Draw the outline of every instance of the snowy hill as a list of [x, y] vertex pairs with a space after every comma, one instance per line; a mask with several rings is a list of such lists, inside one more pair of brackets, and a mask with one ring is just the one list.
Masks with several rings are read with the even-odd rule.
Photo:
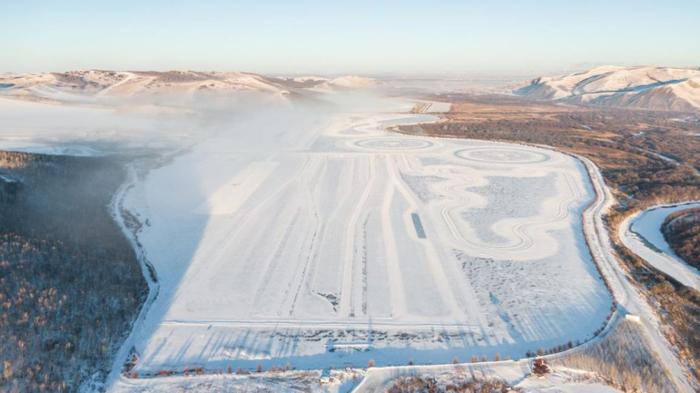
[[575, 103], [585, 103], [604, 106], [661, 110], [700, 111], [700, 70], [694, 69], [643, 66], [635, 67], [603, 66], [579, 73], [554, 77], [541, 77], [534, 80], [528, 85], [515, 90], [515, 94], [535, 99], [554, 100]]
[[375, 79], [353, 75], [339, 76], [341, 77], [330, 78], [315, 76], [303, 76], [279, 79], [285, 84], [310, 89], [316, 91], [333, 91], [340, 90], [363, 89], [372, 89], [382, 86], [381, 82]]
[[189, 95], [205, 92], [217, 92], [252, 91], [286, 95], [295, 90], [314, 89], [330, 90], [364, 88], [375, 86], [372, 79], [355, 76], [348, 76], [332, 79], [318, 77], [298, 78], [274, 78], [252, 73], [236, 72], [211, 72], [177, 71], [158, 72], [144, 71], [119, 71], [88, 70], [57, 73], [13, 74], [0, 75], [0, 95], [18, 98], [67, 102], [83, 100], [87, 97], [122, 97], [158, 95]]

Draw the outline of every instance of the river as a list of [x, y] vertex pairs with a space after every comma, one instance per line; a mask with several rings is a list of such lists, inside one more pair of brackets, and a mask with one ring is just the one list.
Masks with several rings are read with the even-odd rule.
[[626, 220], [620, 228], [620, 237], [625, 245], [656, 268], [688, 286], [700, 291], [700, 271], [689, 265], [674, 253], [670, 246], [666, 241], [661, 231], [661, 226], [666, 218], [672, 213], [682, 210], [700, 207], [700, 201], [689, 203], [657, 206], [643, 211]]

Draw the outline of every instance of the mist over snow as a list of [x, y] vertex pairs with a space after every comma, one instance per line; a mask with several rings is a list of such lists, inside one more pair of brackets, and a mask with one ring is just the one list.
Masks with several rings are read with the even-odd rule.
[[[133, 82], [127, 77], [98, 84], [88, 77], [97, 78], [94, 72], [84, 72], [79, 79], [68, 79], [72, 84], [52, 75], [12, 76], [13, 86], [0, 92], [0, 117], [3, 121], [0, 130], [0, 148], [8, 150], [75, 155], [95, 155], [109, 153], [121, 149], [175, 149], [187, 147], [211, 136], [227, 133], [233, 138], [243, 138], [248, 146], [257, 144], [261, 148], [274, 148], [276, 134], [281, 130], [327, 118], [342, 107], [342, 111], [367, 109], [380, 97], [375, 92], [350, 88], [335, 90], [328, 88], [328, 81], [324, 80], [322, 90], [317, 83], [301, 92], [293, 85], [290, 91], [260, 87], [261, 82], [243, 88], [239, 86], [217, 89], [193, 89], [190, 80], [181, 75], [178, 83], [161, 82], [169, 88], [160, 90], [161, 84], [145, 88], [146, 82]], [[258, 82], [260, 77], [245, 76]], [[116, 84], [135, 84], [128, 88]], [[210, 80], [197, 81], [206, 84]]]

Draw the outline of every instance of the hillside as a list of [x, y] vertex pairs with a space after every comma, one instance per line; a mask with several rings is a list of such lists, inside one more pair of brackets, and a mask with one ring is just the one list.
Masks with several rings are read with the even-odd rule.
[[682, 111], [686, 112], [700, 111], [700, 70], [694, 69], [643, 66], [634, 67], [602, 66], [583, 72], [563, 76], [543, 77], [532, 80], [529, 85], [514, 90], [515, 94], [529, 98], [543, 100], [554, 100], [570, 103], [580, 103], [611, 107], [622, 107], [644, 109]]
[[183, 96], [209, 92], [226, 93], [244, 91], [263, 92], [284, 95], [305, 90], [342, 90], [377, 86], [373, 79], [355, 76], [345, 76], [332, 79], [320, 77], [294, 78], [283, 78], [269, 77], [258, 74], [241, 72], [151, 71], [123, 71], [85, 70], [53, 73], [9, 74], [0, 75], [0, 95], [8, 97], [32, 100], [69, 102], [74, 101], [83, 101], [89, 98], [105, 97], [122, 98], [140, 96], [160, 96], [164, 95]]

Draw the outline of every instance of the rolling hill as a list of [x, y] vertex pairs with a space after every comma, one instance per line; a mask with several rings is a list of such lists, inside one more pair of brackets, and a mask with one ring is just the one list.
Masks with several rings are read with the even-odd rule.
[[542, 77], [532, 80], [529, 85], [514, 90], [514, 94], [540, 100], [555, 100], [563, 102], [644, 109], [681, 111], [685, 112], [700, 111], [700, 69], [691, 69], [645, 66], [635, 67], [603, 66], [583, 72], [563, 76], [549, 77]]
[[332, 79], [320, 77], [292, 78], [263, 76], [259, 74], [241, 72], [151, 71], [123, 71], [86, 70], [55, 73], [8, 74], [0, 75], [0, 95], [13, 98], [67, 102], [99, 97], [124, 97], [170, 95], [191, 95], [208, 92], [227, 93], [241, 91], [253, 91], [284, 95], [305, 90], [322, 91], [373, 87], [378, 84], [372, 79], [355, 76], [345, 76]]

